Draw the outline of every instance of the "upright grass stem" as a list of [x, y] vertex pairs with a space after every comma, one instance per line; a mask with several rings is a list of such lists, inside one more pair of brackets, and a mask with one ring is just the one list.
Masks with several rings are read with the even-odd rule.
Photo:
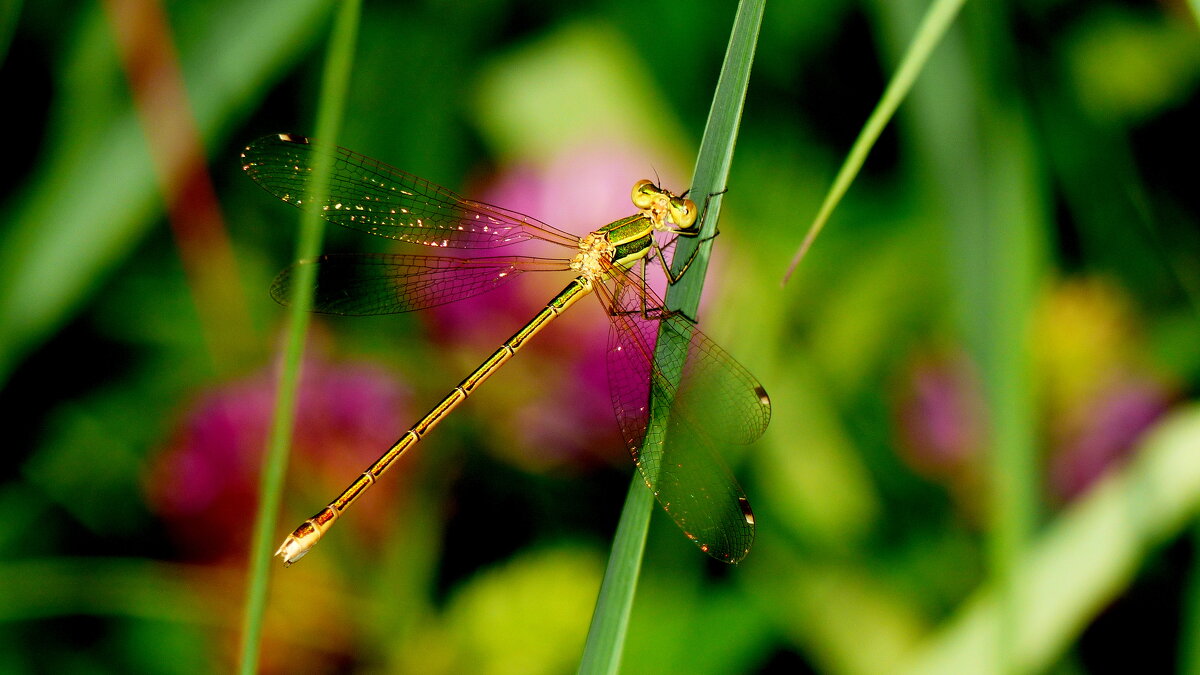
[[[274, 415], [260, 482], [259, 501], [252, 543], [239, 670], [247, 675], [256, 671], [265, 612], [269, 573], [283, 481], [286, 471], [294, 421], [298, 385], [315, 279], [312, 266], [299, 266], [296, 281], [297, 291], [289, 307], [287, 335], [277, 388]], [[360, 0], [346, 0], [338, 6], [324, 67], [316, 122], [317, 138], [334, 144], [341, 128], [360, 14]], [[302, 211], [296, 259], [311, 259], [319, 253], [323, 236], [322, 222], [316, 211]], [[327, 187], [332, 171], [333, 155], [322, 155], [314, 168], [314, 185]]]
[[[766, 0], [742, 0], [738, 8], [699, 152], [691, 186], [692, 194], [699, 203], [708, 202], [700, 237], [680, 239], [674, 259], [676, 271], [697, 246], [701, 246], [686, 276], [668, 289], [665, 300], [668, 309], [684, 311], [690, 316], [696, 315], [721, 203], [721, 192], [725, 187], [733, 153], [764, 8]], [[596, 604], [579, 673], [616, 673], [619, 668], [654, 500], [639, 473], [635, 473], [618, 526], [605, 575]]]

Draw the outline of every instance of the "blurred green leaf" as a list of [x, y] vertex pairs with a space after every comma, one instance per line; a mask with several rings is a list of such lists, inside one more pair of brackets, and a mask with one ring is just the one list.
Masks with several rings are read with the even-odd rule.
[[[913, 91], [911, 121], [916, 146], [925, 152], [927, 189], [937, 203], [937, 215], [942, 218], [957, 328], [980, 379], [987, 415], [986, 460], [989, 574], [1001, 590], [1016, 582], [1014, 568], [1034, 528], [1040, 510], [1036, 460], [1030, 334], [1034, 297], [1042, 272], [1043, 237], [1048, 229], [1045, 200], [1027, 113], [1008, 76], [1012, 49], [1005, 18], [992, 7], [972, 6], [973, 25], [983, 26], [979, 39], [999, 60], [973, 72], [963, 66], [972, 60], [961, 40], [952, 34], [937, 58], [931, 60], [924, 79]], [[912, 29], [920, 3], [876, 3], [896, 43]], [[1002, 602], [1001, 625], [991, 652], [1003, 658], [1012, 651], [1011, 642], [1021, 618], [1012, 595], [1001, 595], [1013, 602]]]
[[826, 393], [812, 363], [806, 359], [781, 356], [772, 372], [787, 385], [772, 389], [772, 404], [779, 409], [795, 412], [777, 417], [755, 452], [754, 466], [759, 498], [753, 503], [765, 532], [788, 530], [799, 541], [822, 550], [855, 551], [867, 541], [883, 514], [883, 506], [864, 464]]
[[0, 563], [0, 622], [22, 621], [37, 617], [73, 615], [116, 615], [193, 624], [215, 624], [218, 620], [221, 594], [213, 591], [227, 588], [229, 579], [214, 571], [141, 559], [103, 558], [34, 558]]
[[62, 406], [55, 412], [45, 444], [22, 468], [28, 482], [39, 487], [45, 495], [99, 536], [126, 536], [144, 526], [147, 514], [140, 498], [144, 467], [144, 450], [159, 437], [159, 427], [141, 423], [147, 414], [160, 419], [170, 419], [168, 410], [152, 410], [145, 391], [131, 389], [101, 391], [89, 399]]
[[[730, 579], [715, 583], [705, 578], [700, 568], [708, 562], [693, 560], [695, 573], [666, 565], [646, 569], [640, 584], [631, 619], [634, 628], [629, 635], [620, 673], [655, 673], [678, 672], [695, 675], [752, 672], [755, 665], [765, 660], [775, 638], [762, 605], [743, 592], [744, 585]], [[739, 566], [740, 575], [748, 566]]]
[[1195, 25], [1187, 25], [1165, 14], [1106, 8], [1093, 10], [1087, 19], [1076, 24], [1066, 38], [1067, 64], [1078, 97], [1092, 114], [1102, 121], [1139, 120], [1163, 107], [1181, 102], [1192, 90], [1200, 74], [1200, 44]]
[[882, 584], [878, 578], [849, 560], [818, 560], [810, 555], [790, 555], [782, 549], [767, 550], [763, 559], [746, 565], [747, 576], [743, 585], [773, 618], [776, 629], [808, 656], [818, 672], [839, 673], [875, 673], [892, 672], [895, 661], [907, 653], [927, 628], [924, 620], [905, 597]]
[[211, 648], [205, 636], [186, 624], [167, 624], [162, 622], [140, 621], [123, 621], [117, 629], [116, 641], [124, 647], [122, 651], [130, 657], [130, 669], [139, 672], [167, 675], [173, 674], [186, 675], [215, 667]]
[[[1045, 671], [1088, 623], [1128, 586], [1142, 561], [1163, 541], [1179, 534], [1200, 508], [1200, 410], [1193, 405], [1166, 418], [1143, 438], [1128, 466], [1109, 475], [1083, 498], [1061, 513], [1023, 556], [1014, 574], [1017, 620], [1014, 625], [1012, 663], [1023, 672]], [[905, 663], [905, 673], [1000, 673], [1001, 664], [980, 655], [991, 654], [1005, 609], [994, 584], [987, 585], [962, 604], [962, 608]]]
[[555, 547], [521, 553], [503, 564], [478, 573], [453, 593], [439, 622], [425, 622], [394, 666], [406, 672], [443, 673], [469, 672], [498, 675], [566, 672], [576, 661], [586, 635], [588, 614], [603, 572], [600, 558], [592, 551], [571, 547]]
[[670, 108], [654, 88], [645, 87], [639, 76], [648, 68], [631, 57], [633, 51], [617, 33], [600, 23], [569, 25], [493, 63], [482, 71], [473, 104], [475, 121], [502, 161], [517, 157], [544, 160], [565, 149], [580, 145], [587, 141], [626, 144], [644, 149], [652, 157], [670, 156], [688, 144], [671, 115], [662, 113]]

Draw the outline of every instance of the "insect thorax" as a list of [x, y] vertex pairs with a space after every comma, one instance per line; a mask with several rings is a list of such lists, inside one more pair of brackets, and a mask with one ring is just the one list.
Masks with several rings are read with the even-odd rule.
[[590, 279], [596, 279], [605, 276], [606, 265], [612, 262], [615, 249], [614, 245], [609, 239], [607, 233], [599, 231], [589, 234], [580, 240], [579, 245], [580, 251], [572, 259], [570, 263], [571, 269]]

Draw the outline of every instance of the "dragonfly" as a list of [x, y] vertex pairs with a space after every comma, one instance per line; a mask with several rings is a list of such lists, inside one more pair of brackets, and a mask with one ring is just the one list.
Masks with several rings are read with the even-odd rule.
[[[308, 553], [341, 515], [397, 461], [556, 317], [587, 295], [596, 295], [610, 321], [606, 360], [611, 396], [624, 443], [648, 488], [684, 534], [709, 556], [729, 564], [741, 561], [752, 547], [755, 523], [750, 503], [718, 453], [719, 446], [753, 443], [765, 431], [771, 416], [771, 401], [759, 381], [682, 313], [668, 310], [646, 281], [647, 266], [656, 259], [672, 284], [684, 274], [691, 258], [673, 276], [665, 258], [678, 236], [700, 236], [695, 203], [643, 179], [634, 184], [631, 196], [636, 211], [580, 238], [516, 211], [461, 197], [452, 191], [349, 150], [282, 133], [261, 138], [243, 149], [243, 169], [256, 183], [281, 200], [302, 209], [312, 209], [330, 223], [413, 245], [436, 249], [493, 249], [528, 242], [559, 246], [567, 257], [494, 256], [464, 257], [404, 253], [324, 255], [296, 263], [279, 274], [271, 286], [272, 297], [285, 305], [293, 295], [298, 266], [315, 266], [314, 312], [354, 316], [400, 313], [433, 307], [488, 292], [526, 273], [555, 271], [575, 274], [561, 291], [464, 379], [332, 501], [288, 535], [275, 554], [288, 566]], [[314, 166], [332, 155], [333, 168], [328, 187], [315, 185]]]

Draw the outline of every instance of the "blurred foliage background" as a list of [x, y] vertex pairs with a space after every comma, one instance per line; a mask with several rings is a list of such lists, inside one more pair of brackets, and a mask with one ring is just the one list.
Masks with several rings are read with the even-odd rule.
[[[704, 330], [755, 373], [773, 396], [775, 420], [762, 442], [728, 457], [755, 507], [760, 530], [752, 555], [735, 569], [708, 560], [656, 513], [624, 658], [624, 672], [1105, 672], [1122, 669], [1200, 672], [1200, 421], [1192, 403], [1200, 383], [1200, 201], [1195, 164], [1200, 48], [1194, 7], [1180, 1], [967, 3], [825, 232], [786, 287], [778, 280], [926, 6], [914, 0], [768, 4], [701, 316]], [[297, 215], [240, 175], [239, 148], [264, 133], [310, 133], [332, 4], [326, 0], [49, 2], [2, 4], [0, 86], [11, 131], [0, 227], [0, 367], [7, 450], [0, 487], [0, 672], [225, 672], [236, 663], [248, 543], [283, 313], [265, 290], [290, 259]], [[571, 672], [577, 663], [630, 471], [612, 419], [604, 371], [605, 320], [589, 301], [550, 328], [374, 489], [309, 559], [273, 578], [262, 657], [264, 672]], [[580, 233], [628, 213], [628, 186], [646, 175], [682, 191], [696, 151], [734, 13], [728, 3], [600, 2], [365, 3], [341, 144], [457, 190]], [[280, 535], [317, 509], [565, 282], [556, 278], [412, 316], [316, 321], [310, 335]], [[1015, 474], [1031, 478], [1006, 503], [1018, 513], [1009, 593], [989, 570], [994, 487]], [[328, 251], [385, 250], [392, 243], [346, 231], [327, 232]], [[987, 459], [995, 447], [1017, 448], [1008, 466]]]

